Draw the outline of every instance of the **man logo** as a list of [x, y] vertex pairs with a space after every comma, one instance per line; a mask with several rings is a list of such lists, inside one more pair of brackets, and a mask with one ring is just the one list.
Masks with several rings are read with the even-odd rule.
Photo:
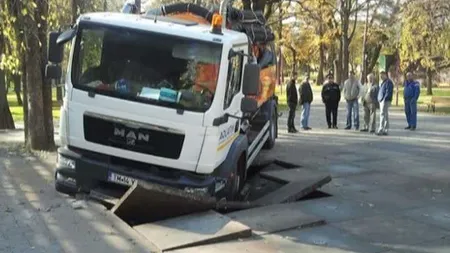
[[114, 128], [114, 136], [119, 136], [125, 138], [126, 138], [126, 144], [132, 146], [133, 146], [136, 144], [136, 140], [145, 142], [149, 142], [149, 134], [146, 134], [138, 132], [136, 133], [137, 132], [131, 130], [127, 130], [124, 128], [116, 128], [118, 127]]

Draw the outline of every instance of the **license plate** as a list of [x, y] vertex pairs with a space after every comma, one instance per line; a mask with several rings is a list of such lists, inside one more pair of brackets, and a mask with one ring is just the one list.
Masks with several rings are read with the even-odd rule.
[[136, 180], [136, 179], [126, 176], [118, 174], [111, 172], [110, 172], [108, 176], [108, 180], [109, 182], [113, 182], [119, 184], [129, 186], [133, 185], [133, 184]]

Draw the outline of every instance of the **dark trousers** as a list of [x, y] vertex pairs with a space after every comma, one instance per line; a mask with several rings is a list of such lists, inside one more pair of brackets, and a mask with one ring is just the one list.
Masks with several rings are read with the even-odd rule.
[[329, 127], [333, 126], [337, 126], [338, 105], [338, 104], [339, 103], [327, 103], [325, 104], [326, 110], [326, 120]]
[[295, 123], [294, 123], [296, 107], [296, 104], [289, 104], [289, 110], [288, 121], [287, 123], [288, 129], [291, 129], [295, 128]]

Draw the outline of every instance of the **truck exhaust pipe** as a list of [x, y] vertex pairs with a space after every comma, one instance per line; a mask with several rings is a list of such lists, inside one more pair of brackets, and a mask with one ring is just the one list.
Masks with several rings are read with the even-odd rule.
[[227, 17], [227, 13], [229, 2], [229, 0], [222, 0], [220, 4], [219, 14], [222, 16], [222, 30], [226, 28]]

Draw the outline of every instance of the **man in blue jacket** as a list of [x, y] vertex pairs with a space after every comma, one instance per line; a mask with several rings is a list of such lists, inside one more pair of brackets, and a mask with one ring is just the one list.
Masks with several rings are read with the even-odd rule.
[[420, 95], [420, 86], [419, 82], [418, 82], [413, 79], [413, 75], [410, 71], [406, 75], [406, 80], [404, 84], [404, 98], [405, 112], [408, 126], [404, 129], [415, 131], [417, 124], [417, 102]]
[[391, 105], [393, 94], [393, 83], [388, 77], [387, 73], [383, 70], [380, 74], [380, 75], [382, 82], [379, 89], [378, 96], [378, 100], [380, 104], [380, 126], [378, 130], [377, 135], [388, 135], [389, 125], [389, 108]]

